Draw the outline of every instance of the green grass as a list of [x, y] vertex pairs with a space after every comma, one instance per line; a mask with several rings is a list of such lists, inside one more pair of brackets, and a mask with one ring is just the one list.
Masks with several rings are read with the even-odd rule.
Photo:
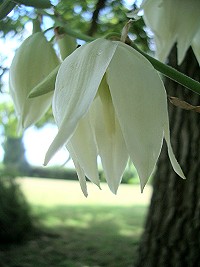
[[[35, 233], [36, 234], [25, 243], [2, 248], [0, 252], [0, 266], [3, 267], [89, 267], [127, 267], [132, 265], [136, 252], [141, 233], [142, 233], [144, 220], [147, 209], [147, 204], [138, 204], [134, 205], [134, 196], [132, 202], [128, 201], [127, 203], [118, 201], [116, 206], [111, 196], [106, 202], [99, 203], [98, 197], [96, 203], [92, 197], [92, 202], [86, 199], [84, 203], [78, 198], [74, 198], [75, 191], [71, 191], [71, 202], [68, 194], [67, 198], [70, 204], [63, 204], [58, 201], [61, 196], [55, 192], [55, 186], [52, 187], [52, 197], [50, 201], [51, 205], [49, 205], [47, 199], [40, 205], [38, 203], [42, 196], [50, 196], [50, 185], [46, 184], [45, 190], [41, 192], [40, 182], [38, 185], [38, 191], [34, 189], [33, 183], [29, 185], [33, 190], [31, 196], [28, 188], [26, 187], [25, 194], [32, 206], [33, 213], [37, 218], [38, 224], [40, 227], [40, 231]], [[123, 188], [121, 194], [124, 196], [133, 189], [131, 185]]]

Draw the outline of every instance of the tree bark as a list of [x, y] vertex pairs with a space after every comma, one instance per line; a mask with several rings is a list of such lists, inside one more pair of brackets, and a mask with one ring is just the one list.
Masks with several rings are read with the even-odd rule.
[[[153, 185], [153, 193], [145, 225], [145, 229], [139, 246], [138, 257], [134, 265], [136, 267], [196, 267], [200, 266], [200, 114], [193, 111], [186, 111], [169, 104], [169, 112], [171, 135], [173, 149], [178, 161], [182, 167], [187, 178], [186, 180], [180, 179], [172, 169], [167, 153], [166, 145], [163, 147]], [[177, 97], [194, 105], [200, 105], [200, 96], [191, 92], [172, 81], [167, 79], [165, 83], [168, 95]], [[191, 50], [189, 50], [185, 59], [179, 70], [199, 81], [200, 79], [200, 68]], [[169, 64], [177, 68], [176, 57], [176, 50], [173, 49], [169, 58]]]

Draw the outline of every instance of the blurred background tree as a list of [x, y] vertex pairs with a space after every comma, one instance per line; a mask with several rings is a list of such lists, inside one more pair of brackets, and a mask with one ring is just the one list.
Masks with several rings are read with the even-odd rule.
[[26, 171], [29, 167], [29, 165], [26, 159], [25, 154], [25, 150], [23, 142], [23, 134], [19, 136], [17, 133], [17, 127], [18, 123], [13, 104], [12, 102], [6, 102], [0, 104], [0, 108], [1, 134], [2, 135], [4, 140], [2, 145], [4, 150], [3, 164], [4, 164], [6, 168], [10, 173], [20, 171], [22, 171], [26, 173]]

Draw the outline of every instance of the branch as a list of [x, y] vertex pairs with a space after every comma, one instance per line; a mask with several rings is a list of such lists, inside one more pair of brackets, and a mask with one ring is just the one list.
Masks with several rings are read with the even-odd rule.
[[93, 13], [91, 25], [90, 29], [88, 30], [88, 34], [89, 36], [93, 36], [97, 29], [97, 24], [100, 10], [104, 8], [105, 6], [106, 0], [98, 0], [98, 3], [97, 1], [96, 7]]

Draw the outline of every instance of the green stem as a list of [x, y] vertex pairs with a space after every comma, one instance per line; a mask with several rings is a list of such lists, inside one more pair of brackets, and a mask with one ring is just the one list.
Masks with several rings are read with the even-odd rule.
[[57, 42], [59, 49], [62, 60], [63, 60], [68, 56], [75, 50], [77, 45], [76, 40], [77, 39], [65, 33], [63, 34], [59, 34], [59, 27], [58, 27], [54, 29], [54, 30], [56, 37]]
[[180, 84], [185, 87], [198, 94], [200, 94], [200, 83], [197, 81], [189, 77], [173, 68], [157, 60], [139, 49], [136, 45], [132, 43], [131, 46], [149, 60], [156, 70], [160, 72], [164, 75]]
[[47, 16], [51, 17], [55, 23], [54, 28], [58, 27], [62, 28], [63, 32], [63, 34], [65, 33], [77, 39], [83, 40], [87, 42], [90, 42], [95, 40], [96, 39], [92, 37], [81, 33], [73, 30], [68, 27], [68, 25], [66, 25], [66, 21], [64, 22], [59, 19], [59, 16], [58, 18], [53, 15], [52, 15], [47, 12], [43, 10], [40, 10], [40, 13]]
[[103, 37], [103, 38], [113, 40], [120, 40], [121, 36], [121, 34], [113, 32], [109, 33], [104, 36]]
[[37, 18], [32, 20], [33, 26], [32, 34], [33, 33], [41, 32], [42, 30], [41, 29], [40, 20], [38, 16]]

